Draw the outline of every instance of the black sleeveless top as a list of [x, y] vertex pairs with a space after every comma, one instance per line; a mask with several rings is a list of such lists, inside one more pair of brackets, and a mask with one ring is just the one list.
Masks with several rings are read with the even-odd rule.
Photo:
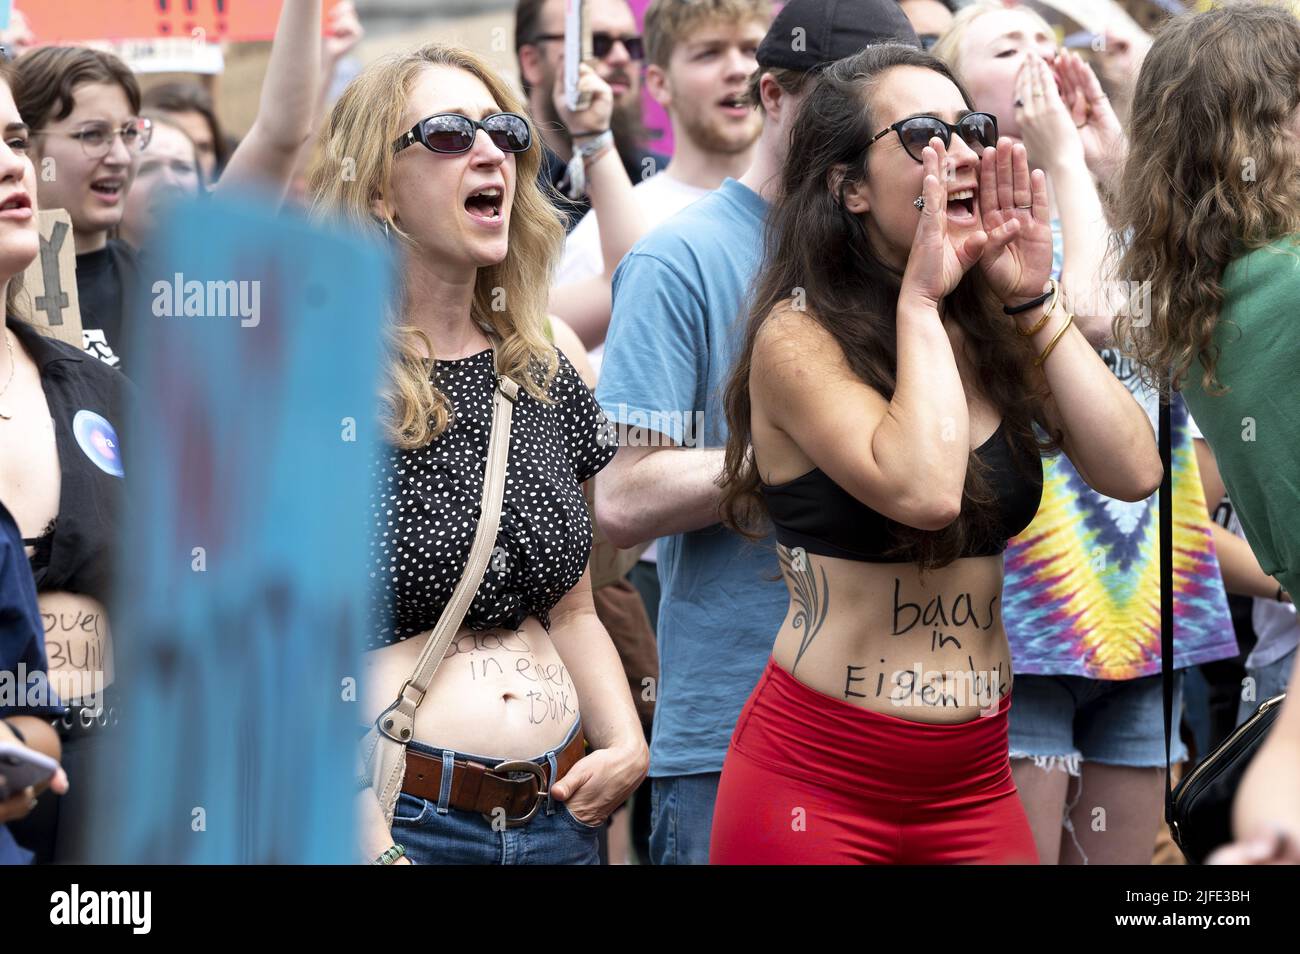
[[9, 327], [39, 369], [41, 384], [54, 425], [61, 486], [57, 516], [36, 537], [22, 541], [36, 550], [29, 560], [38, 593], [61, 591], [87, 595], [107, 605], [113, 593], [114, 552], [124, 505], [124, 476], [121, 442], [132, 386], [122, 374], [76, 347], [47, 336], [21, 321], [10, 321]]
[[[899, 543], [893, 521], [861, 503], [827, 476], [820, 468], [816, 468], [788, 482], [760, 485], [779, 542], [789, 548], [802, 547], [806, 552], [852, 560], [886, 563], [912, 562], [908, 555], [887, 552]], [[1028, 469], [1037, 473], [1036, 479], [1027, 478], [1014, 460], [1001, 423], [991, 437], [974, 452], [989, 468], [988, 480], [995, 497], [994, 532], [989, 539], [971, 541], [960, 557], [994, 556], [1004, 552], [1007, 540], [1024, 530], [1035, 517], [1042, 491], [1041, 459], [1037, 457]]]

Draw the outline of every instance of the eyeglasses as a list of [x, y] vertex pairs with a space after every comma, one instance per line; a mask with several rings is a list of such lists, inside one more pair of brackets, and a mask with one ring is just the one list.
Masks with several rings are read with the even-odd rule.
[[932, 138], [938, 137], [947, 149], [951, 141], [951, 134], [956, 131], [970, 147], [978, 151], [984, 147], [996, 146], [998, 138], [997, 119], [993, 114], [982, 112], [970, 112], [954, 125], [933, 116], [914, 116], [900, 121], [878, 132], [868, 143], [868, 147], [892, 131], [897, 132], [900, 141], [908, 155], [919, 163], [923, 161], [922, 151]]
[[32, 135], [60, 135], [79, 140], [84, 153], [88, 158], [97, 159], [102, 158], [110, 152], [114, 138], [120, 136], [128, 151], [133, 155], [139, 155], [148, 146], [152, 136], [153, 122], [148, 119], [138, 118], [125, 123], [116, 131], [108, 123], [93, 123], [71, 132], [53, 131], [47, 130], [33, 131]]
[[480, 122], [458, 113], [441, 113], [422, 119], [393, 143], [394, 154], [417, 142], [433, 152], [443, 154], [459, 154], [471, 150], [479, 128], [485, 131], [496, 146], [505, 152], [520, 153], [528, 150], [532, 143], [532, 130], [527, 118], [514, 113], [504, 112], [485, 116]]
[[[603, 31], [592, 33], [592, 52], [595, 58], [604, 60], [610, 53], [616, 41], [622, 43], [630, 59], [638, 61], [644, 59], [644, 41], [640, 35], [618, 36]], [[564, 34], [544, 34], [536, 37], [535, 41], [564, 41]]]

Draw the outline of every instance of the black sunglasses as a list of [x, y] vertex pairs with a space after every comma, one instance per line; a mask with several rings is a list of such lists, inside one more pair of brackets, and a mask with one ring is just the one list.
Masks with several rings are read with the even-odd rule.
[[417, 142], [436, 153], [455, 154], [467, 152], [472, 148], [478, 130], [482, 129], [499, 149], [512, 153], [520, 153], [528, 150], [532, 143], [531, 126], [526, 118], [515, 113], [504, 112], [487, 115], [480, 122], [458, 113], [441, 113], [422, 119], [393, 143], [394, 154]]
[[[624, 46], [630, 59], [635, 60], [642, 60], [644, 56], [644, 46], [643, 37], [636, 35], [618, 36], [605, 32], [593, 32], [592, 37], [592, 53], [595, 58], [600, 59], [606, 58], [612, 50], [615, 42], [621, 42]], [[536, 41], [561, 41], [565, 39], [564, 34], [544, 34], [536, 37]]]
[[982, 112], [970, 112], [955, 124], [949, 124], [935, 116], [914, 116], [900, 121], [880, 131], [868, 142], [868, 147], [892, 131], [897, 132], [899, 139], [909, 156], [919, 163], [923, 161], [922, 151], [932, 138], [938, 137], [947, 149], [951, 141], [951, 134], [956, 131], [968, 145], [978, 153], [983, 147], [996, 146], [998, 138], [997, 119], [993, 114]]

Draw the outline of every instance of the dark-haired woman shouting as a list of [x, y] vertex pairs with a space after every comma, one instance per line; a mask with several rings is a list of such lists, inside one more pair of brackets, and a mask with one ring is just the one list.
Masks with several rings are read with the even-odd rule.
[[1093, 487], [1123, 500], [1141, 499], [1157, 487], [1162, 471], [1148, 418], [1073, 325], [1049, 281], [1052, 255], [1045, 175], [1029, 169], [1023, 146], [998, 139], [995, 117], [979, 112], [942, 62], [909, 46], [874, 46], [827, 69], [800, 111], [784, 171], [782, 196], [771, 210], [765, 262], [738, 365], [729, 384], [725, 519], [739, 530], [752, 531], [764, 511], [775, 525], [780, 565], [792, 599], [767, 668], [739, 718], [721, 778], [712, 839], [712, 861], [726, 863], [1033, 863], [1035, 846], [1011, 776], [1006, 738], [1012, 671], [1000, 610], [1004, 543], [1033, 519], [1041, 493], [1041, 452], [1059, 446]]

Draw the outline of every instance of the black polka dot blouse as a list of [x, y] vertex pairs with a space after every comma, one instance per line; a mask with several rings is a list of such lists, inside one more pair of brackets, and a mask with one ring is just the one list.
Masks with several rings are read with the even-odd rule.
[[[463, 358], [435, 362], [434, 382], [451, 403], [451, 425], [432, 443], [411, 451], [384, 446], [374, 463], [371, 538], [373, 621], [366, 649], [375, 649], [432, 629], [463, 573], [477, 526], [487, 458], [495, 380], [491, 349]], [[548, 393], [556, 402], [545, 406], [521, 387], [513, 412], [504, 500], [496, 546], [463, 624], [477, 630], [498, 627], [517, 628], [531, 614], [550, 630], [549, 610], [577, 583], [586, 567], [592, 543], [592, 527], [580, 485], [606, 466], [617, 451], [615, 432], [570, 361], [557, 349], [559, 366]]]

